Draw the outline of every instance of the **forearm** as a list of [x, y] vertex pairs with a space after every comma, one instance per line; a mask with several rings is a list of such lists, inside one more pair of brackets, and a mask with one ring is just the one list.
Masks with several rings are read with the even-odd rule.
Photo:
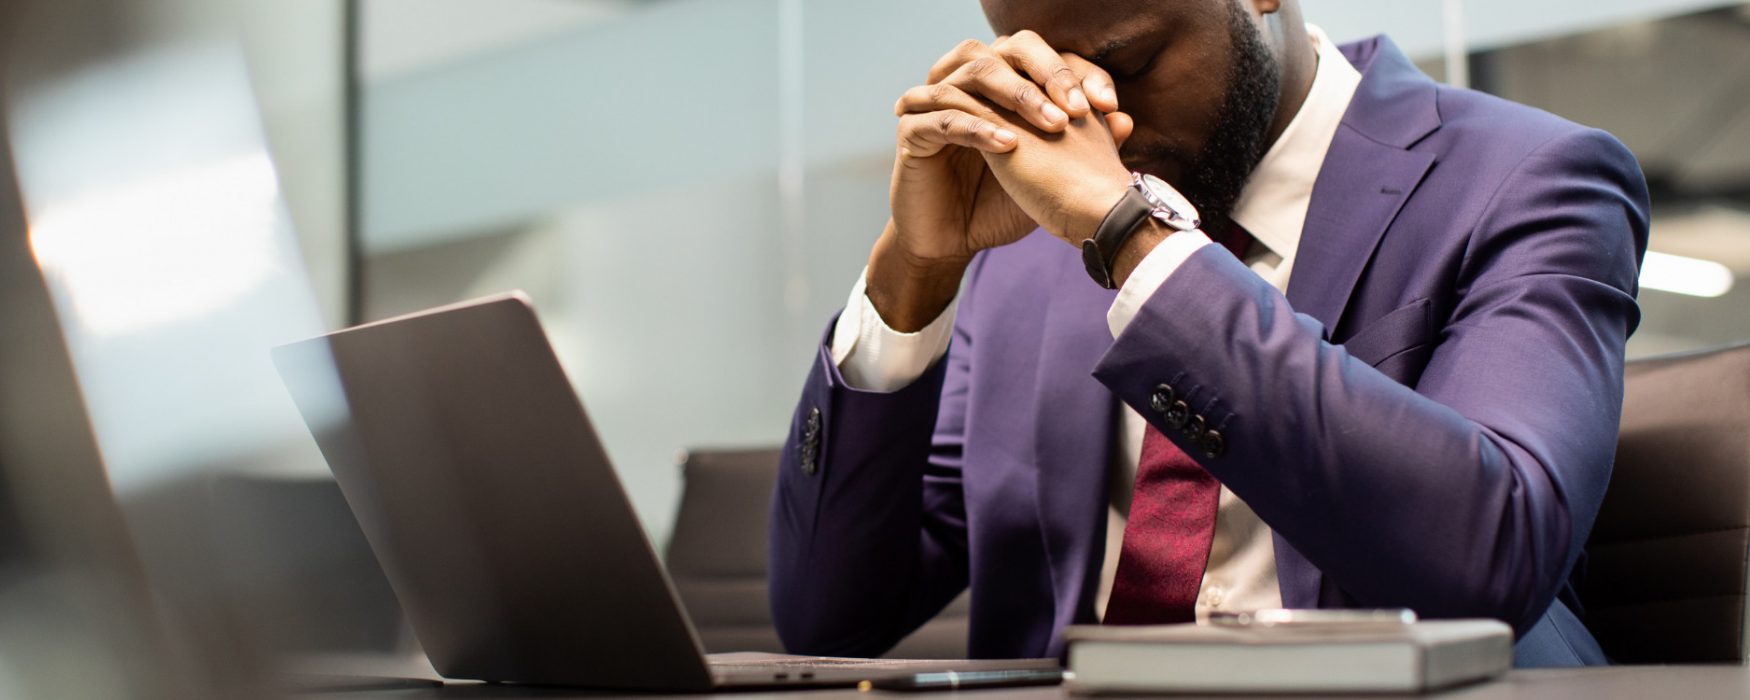
[[[1534, 357], [1544, 347], [1573, 349], [1560, 366], [1525, 363], [1472, 373], [1477, 358], [1490, 359], [1482, 345], [1460, 338], [1442, 351], [1466, 356], [1432, 364], [1420, 395], [1324, 340], [1317, 321], [1294, 314], [1283, 297], [1230, 258], [1205, 251], [1175, 273], [1124, 332], [1095, 374], [1125, 401], [1156, 421], [1148, 399], [1157, 384], [1170, 381], [1196, 412], [1225, 437], [1226, 453], [1204, 465], [1343, 590], [1365, 605], [1412, 607], [1430, 616], [1484, 615], [1525, 627], [1548, 604], [1597, 508], [1593, 491], [1608, 476], [1620, 395], [1622, 312], [1633, 304], [1617, 290], [1601, 289], [1582, 302], [1603, 315], [1593, 327], [1607, 330], [1586, 347], [1529, 327], [1511, 332]], [[1520, 290], [1521, 300], [1557, 306], [1575, 289]], [[1179, 430], [1162, 429], [1193, 455], [1202, 451]], [[1197, 304], [1161, 303], [1196, 297]]]
[[923, 259], [907, 254], [897, 242], [894, 224], [890, 221], [872, 249], [866, 274], [868, 298], [880, 315], [892, 329], [902, 333], [917, 332], [942, 314], [956, 296], [970, 260], [951, 259]]
[[[946, 366], [940, 361], [913, 384], [893, 393], [864, 392], [846, 387], [824, 348], [811, 371], [788, 436], [772, 510], [769, 578], [773, 617], [786, 648], [796, 652], [841, 655], [880, 655], [964, 587], [963, 535], [957, 535], [957, 478], [955, 488], [926, 488], [933, 435]], [[816, 449], [806, 451], [809, 417], [820, 410]], [[811, 471], [802, 463], [810, 451], [816, 460]]]

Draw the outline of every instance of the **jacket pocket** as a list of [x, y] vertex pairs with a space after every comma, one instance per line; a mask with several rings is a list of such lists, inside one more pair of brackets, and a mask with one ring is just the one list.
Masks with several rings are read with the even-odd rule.
[[[1403, 356], [1414, 354], [1426, 355], [1434, 336], [1431, 301], [1425, 298], [1411, 302], [1380, 317], [1362, 328], [1342, 343], [1349, 355], [1379, 369], [1389, 360], [1394, 367], [1402, 364]], [[1408, 383], [1405, 377], [1398, 377], [1396, 372], [1388, 372], [1401, 382]], [[1420, 365], [1413, 368], [1419, 375]]]

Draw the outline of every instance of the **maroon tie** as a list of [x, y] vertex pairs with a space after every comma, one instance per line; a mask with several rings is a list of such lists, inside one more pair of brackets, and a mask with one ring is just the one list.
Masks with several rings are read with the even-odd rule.
[[[1104, 620], [1105, 624], [1158, 624], [1195, 621], [1194, 607], [1212, 543], [1221, 483], [1162, 434], [1153, 424], [1147, 425], [1134, 486], [1134, 496], [1124, 532], [1117, 569]], [[1237, 225], [1215, 239], [1240, 258], [1253, 238]]]
[[1212, 223], [1207, 229], [1213, 241], [1222, 245], [1237, 258], [1244, 260], [1254, 238], [1245, 228], [1230, 220], [1225, 225]]

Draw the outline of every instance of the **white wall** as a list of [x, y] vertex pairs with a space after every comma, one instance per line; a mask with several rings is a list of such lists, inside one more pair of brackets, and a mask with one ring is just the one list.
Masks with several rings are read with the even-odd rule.
[[361, 39], [360, 74], [366, 82], [373, 83], [415, 71], [440, 67], [496, 50], [531, 43], [620, 15], [639, 4], [636, 0], [404, 0], [367, 0], [361, 4]]
[[[1468, 43], [1474, 48], [1483, 49], [1619, 24], [1739, 3], [1719, 0], [1464, 0], [1464, 21]], [[1320, 24], [1338, 40], [1347, 40], [1388, 31], [1399, 45], [1413, 55], [1433, 56], [1441, 53], [1443, 32], [1441, 13], [1444, 0], [1303, 0], [1302, 5], [1309, 20]]]

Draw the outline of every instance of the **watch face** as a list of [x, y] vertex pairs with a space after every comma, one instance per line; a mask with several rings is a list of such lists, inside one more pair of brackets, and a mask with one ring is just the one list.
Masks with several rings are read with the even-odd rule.
[[1168, 209], [1171, 213], [1168, 217], [1159, 212], [1155, 216], [1169, 225], [1182, 230], [1197, 229], [1201, 224], [1198, 212], [1193, 205], [1174, 188], [1156, 176], [1141, 173], [1139, 179], [1140, 188], [1158, 208]]

